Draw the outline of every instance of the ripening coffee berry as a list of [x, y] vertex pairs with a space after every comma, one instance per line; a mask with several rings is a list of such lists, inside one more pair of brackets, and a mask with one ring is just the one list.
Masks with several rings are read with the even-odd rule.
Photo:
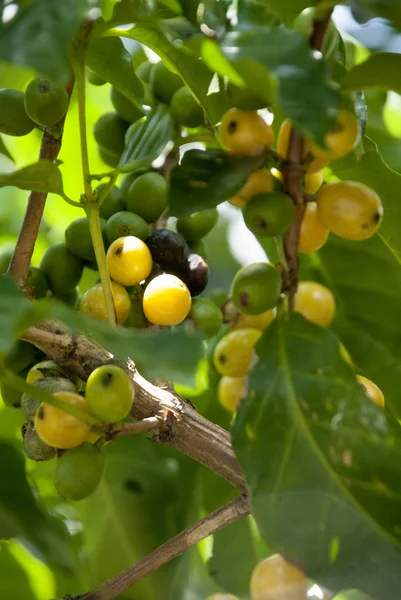
[[186, 285], [176, 276], [169, 274], [163, 274], [154, 278], [146, 287], [143, 297], [143, 308], [146, 318], [152, 323], [158, 325], [170, 326], [179, 324], [187, 317], [191, 308], [191, 295]]
[[[107, 320], [107, 310], [103, 290], [101, 284], [97, 284], [86, 291], [81, 300], [80, 305], [80, 311], [86, 313], [103, 320]], [[125, 288], [121, 285], [113, 281], [111, 283], [118, 324], [123, 324], [129, 316], [131, 308], [131, 302], [128, 294]]]
[[304, 191], [306, 194], [313, 195], [319, 190], [322, 185], [324, 180], [323, 171], [322, 170], [311, 173], [306, 173], [304, 180]]
[[290, 197], [286, 194], [279, 192], [271, 192], [273, 193], [258, 195], [253, 198], [247, 203], [243, 209], [243, 215], [245, 223], [249, 230], [257, 236], [266, 237], [278, 236], [283, 234], [288, 230], [292, 223], [294, 215], [294, 205]]
[[384, 396], [382, 392], [378, 386], [373, 382], [367, 378], [361, 375], [357, 375], [357, 379], [364, 389], [366, 396], [375, 403], [382, 408], [384, 408], [385, 402]]
[[260, 330], [250, 328], [231, 331], [218, 342], [215, 348], [213, 358], [213, 362], [216, 369], [220, 374], [232, 377], [243, 377], [246, 375], [251, 363], [254, 352], [254, 347], [262, 334]]
[[55, 84], [45, 77], [39, 76], [30, 82], [25, 91], [25, 108], [28, 115], [33, 121], [45, 127], [51, 126], [60, 121], [67, 111], [68, 105], [68, 94], [63, 86]]
[[325, 159], [330, 161], [344, 156], [353, 150], [358, 143], [361, 135], [359, 121], [355, 115], [346, 110], [341, 110], [332, 129], [325, 137], [325, 148], [324, 148], [309, 140], [308, 143], [313, 155], [319, 158]]
[[0, 89], [0, 133], [12, 136], [24, 136], [30, 133], [34, 129], [35, 124], [26, 113], [24, 102], [24, 94], [20, 91], [8, 88]]
[[242, 111], [235, 108], [231, 108], [223, 115], [220, 127], [220, 133], [222, 141], [227, 150], [237, 155], [257, 156], [265, 150], [272, 147], [274, 139], [274, 135], [270, 126], [261, 118], [257, 112], [251, 111]]
[[252, 600], [306, 600], [309, 585], [308, 578], [299, 570], [295, 566], [288, 562], [280, 555], [275, 555], [258, 563], [252, 573], [250, 585], [251, 596]]
[[102, 477], [105, 466], [105, 456], [100, 448], [88, 442], [85, 442], [77, 447], [67, 450], [57, 462], [54, 478], [54, 483], [59, 496], [68, 500], [78, 501], [89, 496], [97, 487]]
[[51, 460], [56, 456], [56, 449], [42, 441], [36, 432], [32, 421], [28, 421], [22, 426], [23, 445], [26, 456], [30, 459], [37, 462]]
[[280, 271], [272, 264], [265, 262], [258, 262], [245, 266], [238, 271], [234, 278], [231, 290], [232, 299], [236, 307], [243, 313], [257, 315], [276, 306], [280, 297], [282, 282]]
[[268, 169], [263, 169], [252, 172], [249, 176], [245, 184], [235, 196], [229, 199], [230, 203], [241, 208], [243, 208], [250, 199], [261, 194], [265, 194], [273, 192], [274, 188], [274, 180], [272, 175]]
[[177, 232], [190, 242], [194, 242], [199, 240], [209, 233], [216, 224], [218, 219], [218, 212], [216, 208], [212, 208], [197, 212], [196, 212], [189, 216], [178, 218], [176, 224]]
[[[72, 415], [46, 403], [41, 403], [36, 412], [34, 421], [35, 429], [40, 438], [47, 444], [56, 448], [65, 449], [73, 448], [80, 445], [84, 441], [86, 436], [90, 429], [89, 425]], [[87, 400], [82, 396], [76, 393], [63, 391], [52, 394], [64, 402], [80, 409], [88, 413], [90, 412], [88, 406]]]
[[235, 377], [223, 376], [219, 382], [217, 392], [219, 402], [228, 412], [233, 413], [235, 412], [240, 402], [247, 394], [247, 377]]
[[153, 172], [147, 172], [135, 178], [130, 186], [126, 195], [126, 200], [127, 210], [132, 212], [142, 217], [149, 223], [156, 221], [162, 214], [167, 207], [167, 201], [168, 185], [165, 179], [159, 173]]
[[134, 389], [127, 373], [122, 369], [115, 365], [103, 365], [93, 371], [88, 379], [86, 389], [86, 396], [91, 412], [101, 421], [108, 423], [115, 423], [125, 418], [129, 413], [133, 404], [134, 394]]
[[329, 235], [329, 230], [318, 220], [318, 211], [316, 202], [309, 202], [306, 206], [305, 213], [302, 221], [299, 239], [299, 247], [298, 249], [299, 253], [311, 253], [321, 248], [327, 240]]
[[45, 251], [40, 264], [40, 269], [45, 275], [51, 291], [58, 296], [71, 292], [78, 284], [82, 275], [84, 264], [81, 259], [70, 252], [65, 243], [57, 243], [52, 245]]
[[295, 298], [295, 311], [299, 312], [307, 319], [314, 323], [323, 327], [328, 327], [331, 323], [334, 317], [336, 306], [334, 296], [328, 288], [319, 283], [312, 281], [303, 281], [299, 283], [297, 292]]
[[223, 319], [221, 310], [215, 303], [208, 299], [204, 298], [194, 298], [192, 301], [192, 307], [189, 315], [196, 327], [205, 333], [209, 337], [216, 335], [222, 324]]
[[126, 236], [117, 239], [111, 244], [107, 252], [107, 266], [111, 278], [118, 283], [125, 286], [132, 286], [137, 284], [146, 279], [152, 271], [152, 256], [146, 244], [139, 238], [132, 236]]
[[236, 329], [253, 328], [263, 331], [269, 326], [274, 319], [274, 310], [268, 310], [262, 313], [254, 315], [246, 314], [240, 312], [236, 314], [232, 324], [232, 329]]

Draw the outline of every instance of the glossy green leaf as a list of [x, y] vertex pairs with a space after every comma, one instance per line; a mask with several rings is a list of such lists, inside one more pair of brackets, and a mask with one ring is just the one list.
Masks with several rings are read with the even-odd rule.
[[289, 320], [276, 323], [265, 332], [256, 348], [260, 360], [250, 374], [250, 393], [239, 409], [233, 431], [233, 445], [246, 479], [254, 514], [263, 538], [270, 547], [293, 560], [305, 570], [307, 574], [332, 591], [355, 587], [377, 598], [397, 599], [399, 594], [401, 554], [399, 519], [401, 499], [401, 439], [399, 425], [387, 418], [385, 413], [365, 396], [351, 369], [341, 358], [338, 341], [330, 331], [316, 326], [294, 313]]
[[57, 0], [36, 0], [35, 2], [19, 3], [15, 16], [6, 22], [0, 21], [0, 58], [12, 63], [29, 66], [42, 74], [48, 75], [55, 81], [66, 83], [70, 77], [69, 54], [71, 42], [86, 14], [88, 7], [88, 0], [71, 0], [67, 2], [61, 2]]
[[102, 37], [98, 38], [94, 37], [91, 41], [88, 50], [86, 59], [88, 67], [100, 77], [111, 84], [124, 95], [141, 110], [144, 93], [144, 88], [142, 83], [136, 75], [133, 68], [131, 56], [119, 38]]
[[365, 61], [356, 65], [348, 72], [343, 81], [343, 87], [346, 92], [363, 89], [376, 88], [386, 90], [392, 90], [401, 93], [401, 80], [400, 76], [401, 64], [401, 56], [398, 54], [387, 52], [370, 55]]
[[0, 136], [0, 154], [4, 155], [12, 161], [14, 162], [14, 160], [6, 145], [2, 136]]
[[263, 3], [287, 26], [291, 25], [296, 16], [305, 9], [317, 4], [317, 0], [291, 0], [284, 2], [281, 0], [260, 0], [262, 5]]
[[243, 77], [253, 67], [253, 77], [247, 75], [247, 83], [254, 91], [258, 92], [262, 75], [266, 79], [270, 74], [276, 77], [278, 85], [277, 98], [279, 106], [286, 116], [290, 118], [297, 128], [309, 137], [322, 142], [325, 134], [333, 123], [335, 112], [339, 105], [339, 95], [328, 79], [328, 72], [325, 62], [315, 57], [306, 40], [299, 32], [281, 27], [255, 27], [250, 30], [229, 32], [220, 43], [221, 51]]
[[209, 70], [203, 62], [194, 54], [184, 47], [180, 47], [182, 42], [173, 43], [178, 36], [166, 26], [162, 27], [153, 22], [149, 23], [136, 25], [130, 29], [113, 29], [106, 31], [107, 35], [116, 35], [136, 40], [143, 44], [158, 54], [163, 60], [168, 65], [179, 75], [203, 108], [211, 123], [216, 124], [220, 119], [222, 115], [229, 107], [223, 91], [215, 90], [213, 84], [214, 71]]
[[213, 207], [232, 197], [241, 189], [250, 173], [255, 170], [260, 169], [266, 162], [266, 156], [252, 157], [238, 157], [228, 154], [223, 151], [210, 149], [205, 151], [199, 150], [191, 150], [185, 153], [181, 163], [172, 171], [171, 176], [169, 195], [169, 204], [171, 213], [177, 217], [189, 215], [197, 211]]
[[37, 192], [54, 193], [64, 197], [62, 175], [57, 165], [48, 159], [43, 159], [39, 161], [10, 173], [0, 173], [0, 187], [13, 186], [25, 190], [32, 190]]
[[43, 560], [64, 569], [72, 570], [72, 555], [68, 543], [68, 537], [65, 527], [61, 522], [45, 513], [38, 504], [26, 479], [25, 470], [25, 463], [23, 455], [13, 446], [0, 442], [0, 539], [7, 539], [16, 537], [26, 540], [40, 557]]
[[135, 130], [131, 136], [120, 160], [119, 172], [131, 172], [140, 169], [144, 169], [150, 166], [153, 161], [164, 151], [173, 138], [173, 122], [167, 106], [160, 104], [149, 113], [144, 121], [140, 122], [135, 125]]
[[[178, 0], [121, 0], [115, 4], [112, 16], [110, 20], [110, 24], [128, 24], [133, 22], [137, 23], [146, 20], [154, 20], [170, 18], [181, 14], [181, 7]], [[106, 22], [105, 27], [110, 25]], [[103, 24], [99, 26], [103, 29]]]
[[8, 600], [37, 600], [37, 598], [33, 591], [26, 572], [21, 565], [12, 554], [10, 550], [10, 544], [5, 542], [0, 543], [0, 575], [2, 596]]

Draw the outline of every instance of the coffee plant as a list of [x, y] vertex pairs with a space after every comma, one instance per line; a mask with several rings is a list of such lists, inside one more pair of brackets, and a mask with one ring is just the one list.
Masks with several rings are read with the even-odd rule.
[[[336, 2], [293, 0], [42, 0], [16, 2], [1, 2], [0, 48], [0, 596], [6, 600], [323, 600], [398, 600], [401, 595], [401, 174], [400, 129], [401, 57], [396, 52], [371, 51], [336, 27]], [[391, 0], [348, 0], [353, 17], [361, 24], [380, 17], [395, 34], [401, 30], [400, 4]]]

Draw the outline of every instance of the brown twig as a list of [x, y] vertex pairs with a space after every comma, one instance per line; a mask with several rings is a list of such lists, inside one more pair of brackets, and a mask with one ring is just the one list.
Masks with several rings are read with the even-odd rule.
[[[283, 172], [284, 184], [286, 191], [291, 197], [295, 206], [295, 210], [293, 224], [284, 237], [284, 249], [288, 268], [284, 280], [284, 287], [288, 294], [288, 302], [289, 310], [293, 310], [298, 283], [298, 248], [301, 225], [308, 199], [304, 196], [304, 147], [305, 145], [304, 138], [292, 127], [286, 159], [283, 164]], [[327, 29], [330, 22], [331, 15], [331, 11], [323, 20], [315, 21], [310, 40], [311, 47], [315, 50], [321, 50]]]
[[85, 594], [77, 596], [74, 600], [114, 600], [135, 583], [186, 551], [204, 539], [223, 528], [249, 515], [250, 511], [246, 496], [240, 496], [221, 508], [210, 514], [195, 524], [189, 527], [145, 557], [121, 573], [113, 577], [97, 588]]
[[[32, 191], [29, 196], [25, 214], [16, 245], [9, 267], [8, 272], [17, 282], [22, 289], [25, 289], [30, 268], [31, 260], [43, 214], [47, 196], [47, 192], [40, 192]], [[61, 149], [63, 129], [66, 116], [65, 114], [63, 119], [51, 128], [45, 128], [43, 135], [39, 155], [39, 159], [56, 160]], [[72, 80], [66, 88], [70, 100], [74, 84]], [[26, 291], [29, 296], [29, 290]]]
[[159, 428], [161, 424], [161, 418], [156, 416], [154, 417], [148, 417], [136, 422], [132, 423], [125, 423], [118, 429], [112, 432], [112, 437], [120, 437], [126, 435], [131, 435], [136, 434], [142, 432], [146, 432], [153, 431]]

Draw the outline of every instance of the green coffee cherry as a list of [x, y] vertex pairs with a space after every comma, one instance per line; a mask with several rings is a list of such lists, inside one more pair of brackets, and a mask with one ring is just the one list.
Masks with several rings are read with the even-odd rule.
[[103, 365], [92, 372], [88, 379], [86, 389], [86, 397], [92, 412], [98, 419], [107, 423], [114, 423], [120, 421], [128, 415], [132, 406], [134, 395], [134, 391], [128, 374], [122, 369], [114, 365]]
[[132, 123], [138, 119], [143, 116], [143, 112], [129, 100], [120, 92], [116, 88], [112, 87], [110, 96], [113, 106], [115, 110], [121, 118], [130, 123]]
[[[53, 293], [53, 296], [68, 306], [74, 309], [78, 309], [80, 302], [80, 294], [78, 288], [73, 289], [68, 291], [62, 294], [57, 294]], [[96, 268], [95, 270], [97, 270], [97, 266]]]
[[106, 84], [106, 81], [99, 76], [93, 71], [87, 67], [86, 71], [87, 79], [92, 85], [99, 86]]
[[221, 309], [213, 302], [205, 298], [194, 298], [192, 301], [192, 305], [189, 317], [194, 321], [195, 326], [203, 332], [207, 337], [211, 337], [217, 334], [223, 322]]
[[143, 218], [149, 223], [156, 221], [162, 214], [167, 206], [168, 185], [165, 179], [159, 174], [155, 172], [149, 172], [139, 176], [134, 180], [129, 189], [126, 198], [127, 209]]
[[65, 243], [57, 243], [49, 247], [43, 255], [40, 267], [46, 278], [50, 289], [55, 295], [62, 295], [72, 291], [78, 284], [81, 278], [83, 270], [83, 262], [69, 251]]
[[[59, 376], [54, 377], [47, 377], [43, 379], [39, 379], [33, 384], [34, 386], [45, 390], [50, 394], [60, 391], [64, 391], [77, 392], [77, 387], [69, 379]], [[28, 393], [24, 393], [22, 396], [21, 405], [22, 410], [28, 420], [33, 420], [35, 416], [36, 411], [40, 404], [40, 402]]]
[[119, 164], [120, 158], [120, 154], [116, 154], [106, 149], [101, 146], [98, 146], [97, 150], [102, 161], [108, 166], [112, 168], [117, 168]]
[[24, 98], [24, 94], [20, 91], [8, 88], [0, 89], [0, 133], [13, 136], [23, 136], [28, 134], [34, 129], [35, 124], [27, 114], [25, 109]]
[[208, 299], [209, 299], [219, 307], [221, 308], [228, 300], [228, 291], [222, 288], [215, 288], [210, 291], [207, 295]]
[[125, 144], [124, 139], [128, 124], [119, 116], [117, 112], [109, 112], [102, 115], [95, 124], [93, 129], [93, 133], [96, 141], [101, 147], [114, 155], [121, 155]]
[[9, 407], [14, 408], [19, 408], [21, 405], [22, 393], [9, 385], [2, 382], [0, 385], [0, 393], [4, 404]]
[[227, 87], [226, 94], [228, 100], [232, 106], [237, 108], [241, 110], [249, 111], [253, 111], [261, 109], [266, 107], [266, 101], [251, 92], [246, 88], [239, 88], [233, 84], [229, 83]]
[[127, 319], [124, 323], [124, 327], [131, 328], [141, 329], [146, 327], [147, 325], [142, 306], [142, 301], [137, 298], [131, 298], [131, 309], [130, 314]]
[[[75, 220], [68, 226], [65, 232], [65, 242], [68, 250], [74, 255], [83, 260], [90, 261], [95, 261], [96, 259], [91, 237], [88, 220], [86, 217], [82, 217]], [[103, 237], [105, 236], [106, 220], [104, 219], [100, 219], [100, 224]]]
[[34, 359], [36, 354], [36, 350], [34, 346], [28, 342], [20, 340], [18, 340], [13, 346], [11, 350], [7, 354], [5, 358], [5, 365], [10, 369], [17, 373], [21, 371], [27, 367]]
[[204, 124], [204, 114], [202, 109], [186, 86], [183, 86], [173, 94], [170, 104], [170, 113], [175, 122], [186, 127], [198, 127]]
[[150, 83], [151, 83], [154, 95], [157, 99], [166, 104], [169, 104], [173, 95], [183, 84], [182, 79], [167, 68], [162, 61], [161, 61], [153, 66], [150, 76]]
[[207, 252], [205, 244], [202, 238], [201, 240], [194, 241], [190, 241], [190, 248], [193, 253], [200, 255], [203, 259], [207, 260]]
[[142, 81], [146, 83], [150, 83], [150, 78], [153, 65], [150, 61], [146, 60], [138, 66], [136, 70], [136, 74]]
[[22, 426], [23, 445], [26, 456], [30, 459], [37, 462], [50, 460], [56, 457], [57, 452], [55, 448], [50, 446], [41, 440], [37, 434], [32, 421], [28, 421]]
[[123, 211], [113, 214], [107, 222], [105, 231], [107, 239], [110, 244], [117, 239], [126, 236], [134, 236], [144, 241], [149, 237], [149, 224], [141, 217], [131, 212]]
[[262, 194], [254, 197], [246, 204], [243, 210], [244, 221], [250, 231], [257, 236], [276, 236], [284, 234], [291, 226], [294, 216], [294, 206], [290, 197], [286, 194], [278, 192], [274, 192], [269, 194]]
[[260, 314], [276, 306], [280, 297], [282, 282], [280, 271], [274, 266], [269, 263], [263, 262], [258, 262], [245, 266], [238, 271], [233, 281], [231, 292], [232, 299], [236, 307], [242, 312], [246, 314]]
[[37, 299], [44, 298], [47, 294], [48, 288], [48, 284], [45, 276], [42, 270], [38, 268], [30, 266], [30, 269], [26, 284], [26, 289], [30, 296]]
[[70, 500], [77, 501], [89, 496], [96, 488], [100, 482], [104, 471], [106, 461], [103, 452], [96, 446], [87, 442], [85, 442], [77, 447], [66, 451], [57, 462], [54, 479], [55, 486], [60, 497]]
[[[121, 211], [125, 211], [125, 201], [121, 190], [116, 186], [114, 186], [102, 202], [100, 206], [99, 213], [100, 217], [107, 220], [114, 214]], [[99, 198], [105, 188], [107, 184], [101, 184], [97, 186], [96, 190], [98, 198]]]
[[68, 105], [68, 95], [64, 87], [53, 83], [48, 78], [40, 76], [32, 80], [25, 90], [25, 108], [28, 115], [35, 122], [45, 127], [51, 126], [60, 121], [67, 111]]
[[[124, 198], [126, 198], [129, 189], [133, 182], [139, 175], [138, 173], [132, 173], [126, 176], [125, 176], [120, 185], [120, 191]], [[120, 209], [121, 210], [126, 210], [126, 206], [124, 204], [124, 208]]]
[[189, 242], [196, 241], [206, 236], [216, 224], [218, 219], [218, 212], [216, 208], [212, 208], [203, 211], [197, 212], [187, 217], [182, 217], [177, 220], [176, 227], [178, 232]]

